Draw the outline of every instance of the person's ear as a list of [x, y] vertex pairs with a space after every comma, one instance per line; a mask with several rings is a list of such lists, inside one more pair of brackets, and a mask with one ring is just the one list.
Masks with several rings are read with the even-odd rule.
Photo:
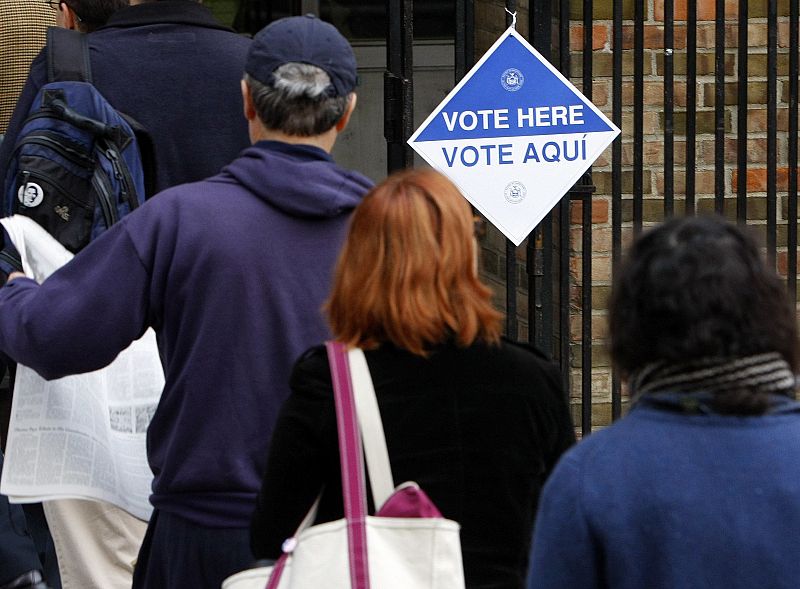
[[344, 113], [335, 126], [337, 132], [340, 133], [346, 128], [349, 122], [351, 116], [355, 108], [357, 101], [357, 96], [355, 93], [351, 93], [348, 98], [348, 103]]
[[64, 1], [59, 4], [57, 23], [64, 28], [72, 30], [77, 30], [78, 28], [79, 21], [75, 13]]
[[243, 101], [243, 111], [245, 118], [249, 121], [254, 120], [257, 116], [256, 110], [252, 98], [249, 86], [243, 78], [240, 82]]

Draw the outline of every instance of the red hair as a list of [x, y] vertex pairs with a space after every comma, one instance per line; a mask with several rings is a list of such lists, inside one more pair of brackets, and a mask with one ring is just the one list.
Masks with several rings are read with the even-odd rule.
[[477, 248], [473, 234], [474, 225], [470, 207], [455, 186], [441, 174], [430, 169], [399, 172], [389, 177], [371, 191], [357, 208], [351, 221], [350, 230], [336, 267], [332, 292], [326, 307], [334, 336], [347, 344], [372, 349], [386, 341], [415, 354], [425, 355], [428, 348], [452, 338], [458, 345], [466, 347], [477, 340], [493, 343], [499, 342], [501, 314], [491, 305], [491, 290], [479, 280], [477, 269]]

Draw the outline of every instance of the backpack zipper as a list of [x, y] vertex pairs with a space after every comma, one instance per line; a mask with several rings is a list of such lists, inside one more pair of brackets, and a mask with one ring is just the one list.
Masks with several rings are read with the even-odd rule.
[[128, 202], [131, 211], [135, 210], [138, 206], [136, 191], [133, 185], [133, 181], [129, 171], [128, 167], [120, 162], [120, 154], [115, 148], [110, 146], [104, 151], [107, 158], [111, 161], [115, 176], [121, 183], [122, 189], [121, 197]]
[[42, 133], [31, 135], [27, 137], [17, 146], [17, 152], [25, 145], [30, 144], [40, 145], [51, 149], [69, 161], [89, 171], [93, 170], [94, 164], [92, 158], [76, 150], [65, 146], [61, 143], [54, 139], [51, 135]]
[[110, 186], [110, 182], [103, 168], [97, 167], [92, 180], [93, 185], [95, 186], [98, 198], [106, 225], [106, 228], [111, 228], [118, 220], [116, 207], [114, 205]]

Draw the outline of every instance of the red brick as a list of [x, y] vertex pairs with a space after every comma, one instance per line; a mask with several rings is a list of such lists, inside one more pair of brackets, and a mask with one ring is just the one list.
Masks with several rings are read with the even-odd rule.
[[[664, 85], [662, 80], [657, 81], [646, 81], [643, 85], [643, 103], [648, 106], [663, 106], [664, 102]], [[677, 81], [673, 83], [673, 98], [675, 107], [686, 107], [686, 82]], [[634, 86], [632, 83], [623, 84], [622, 91], [622, 102], [623, 106], [633, 106]]]
[[[746, 175], [747, 189], [748, 192], [765, 192], [767, 189], [767, 168], [749, 168]], [[776, 189], [784, 191], [788, 189], [788, 173], [789, 169], [786, 167], [782, 167], [776, 169]], [[732, 191], [736, 192], [738, 188], [738, 170], [732, 170]]]
[[[664, 27], [660, 25], [644, 25], [643, 37], [644, 48], [653, 49], [664, 49]], [[686, 49], [686, 26], [677, 24], [674, 28], [674, 45], [673, 49]], [[623, 49], [632, 49], [634, 46], [634, 41], [635, 29], [633, 25], [624, 25], [623, 30], [622, 41]]]
[[[663, 137], [663, 133], [661, 129], [661, 120], [660, 122], [661, 113], [656, 111], [645, 111], [643, 118], [643, 135], [648, 136], [655, 135]], [[633, 112], [623, 112], [622, 119], [622, 129], [626, 137], [632, 137], [633, 129]]]
[[[609, 202], [605, 199], [592, 199], [592, 224], [609, 223]], [[573, 201], [570, 207], [570, 215], [571, 223], [578, 225], [582, 224], [583, 214], [583, 205], [582, 201]]]
[[[611, 280], [611, 255], [596, 255], [591, 257], [591, 279], [593, 286], [599, 282]], [[577, 285], [582, 285], [582, 258], [575, 256], [570, 258], [570, 273]], [[601, 318], [593, 317], [592, 326], [592, 335], [593, 339], [605, 337], [607, 331], [605, 325], [605, 321]]]
[[[697, 26], [697, 48], [714, 48], [716, 45], [716, 23], [704, 23]], [[738, 27], [734, 24], [724, 24], [725, 46], [729, 49], [734, 48], [738, 46]], [[756, 41], [750, 40], [750, 45], [756, 45]], [[753, 25], [751, 25], [748, 30], [752, 29]]]
[[[610, 43], [609, 28], [606, 24], [594, 24], [592, 27], [592, 46], [594, 50], [604, 49]], [[570, 49], [573, 51], [581, 51], [584, 46], [584, 28], [582, 24], [572, 24], [570, 27]]]
[[[663, 163], [664, 149], [664, 145], [663, 141], [656, 142], [648, 141], [643, 144], [642, 159], [644, 164], [650, 166], [657, 165]], [[631, 146], [631, 157], [633, 157], [633, 146]]]
[[715, 174], [713, 170], [696, 170], [695, 177], [695, 186], [696, 194], [714, 194], [715, 188]]
[[[650, 166], [657, 166], [664, 163], [664, 159], [665, 145], [663, 139], [656, 141], [648, 141], [643, 144], [643, 164]], [[673, 153], [674, 161], [676, 165], [682, 165], [685, 161], [685, 153], [686, 145], [685, 141], [675, 141]], [[633, 161], [625, 161], [625, 149], [623, 149], [623, 165], [630, 165]], [[632, 145], [629, 145], [630, 149], [629, 158], [633, 156]]]
[[778, 46], [782, 48], [789, 48], [789, 41], [790, 37], [789, 32], [789, 23], [785, 21], [778, 22]]
[[[714, 0], [700, 0], [697, 4], [697, 21], [714, 20], [716, 15], [716, 4]], [[683, 21], [687, 20], [687, 0], [674, 0], [674, 19], [677, 21]], [[725, 0], [725, 14], [726, 18], [736, 18], [738, 15], [738, 0]], [[656, 21], [664, 21], [664, 0], [654, 0], [654, 17]]]
[[664, 48], [664, 30], [662, 26], [646, 25], [644, 28], [644, 48], [657, 48], [659, 49]]
[[[768, 27], [767, 23], [748, 24], [748, 45], [752, 47], [766, 47], [768, 40]], [[733, 39], [733, 46], [738, 47], [738, 30], [737, 30]]]
[[594, 81], [592, 85], [592, 101], [595, 106], [602, 107], [610, 104], [609, 96], [611, 80], [607, 80], [605, 81]]
[[[714, 194], [714, 170], [695, 170], [695, 194]], [[683, 169], [678, 169], [674, 175], [674, 182], [673, 189], [675, 194], [678, 195], [685, 193], [685, 182], [686, 176]], [[664, 188], [664, 173], [662, 171], [655, 174], [656, 190], [659, 195], [663, 195], [665, 191]]]
[[[748, 132], [766, 132], [768, 127], [767, 122], [767, 112], [766, 107], [758, 109], [752, 109], [748, 110], [747, 128]], [[789, 118], [787, 109], [779, 109], [777, 112], [777, 130], [784, 132], [788, 131], [788, 126]]]
[[675, 81], [673, 85], [673, 98], [675, 107], [685, 108], [687, 104], [686, 95], [686, 82]]
[[593, 165], [593, 169], [597, 170], [602, 169], [609, 171], [611, 167], [612, 149], [610, 145], [598, 156]]
[[778, 252], [776, 259], [777, 266], [777, 270], [778, 274], [785, 277], [788, 273], [788, 253], [784, 251], [782, 252]]
[[[757, 163], [767, 161], [767, 139], [749, 139], [748, 137], [746, 149], [746, 161], [749, 163]], [[726, 141], [726, 149], [730, 151], [732, 154], [733, 161], [737, 161], [738, 141], [737, 139], [730, 139]]]
[[[592, 238], [591, 251], [595, 253], [611, 253], [613, 245], [612, 239], [613, 235], [611, 227], [593, 227], [592, 234]], [[582, 236], [582, 227], [573, 227], [570, 231], [570, 248], [575, 254], [579, 254], [583, 251]], [[573, 288], [573, 293], [577, 298], [576, 300], [580, 301], [581, 292], [581, 288]]]
[[[748, 138], [746, 151], [748, 163], [762, 163], [766, 161], [766, 139], [762, 138]], [[701, 163], [710, 165], [714, 165], [716, 161], [715, 150], [715, 141], [711, 139], [700, 143], [698, 150], [698, 158]], [[729, 137], [725, 139], [724, 160], [725, 164], [736, 164], [738, 160], [738, 153], [739, 145], [737, 137]]]

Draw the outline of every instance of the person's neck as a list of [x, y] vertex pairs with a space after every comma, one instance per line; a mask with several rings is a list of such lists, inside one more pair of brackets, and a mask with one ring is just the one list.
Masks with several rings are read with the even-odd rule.
[[317, 147], [330, 154], [336, 139], [336, 132], [334, 128], [320, 135], [308, 136], [289, 135], [280, 131], [261, 128], [250, 136], [253, 143], [264, 140], [276, 141], [290, 144], [301, 145], [309, 145]]

